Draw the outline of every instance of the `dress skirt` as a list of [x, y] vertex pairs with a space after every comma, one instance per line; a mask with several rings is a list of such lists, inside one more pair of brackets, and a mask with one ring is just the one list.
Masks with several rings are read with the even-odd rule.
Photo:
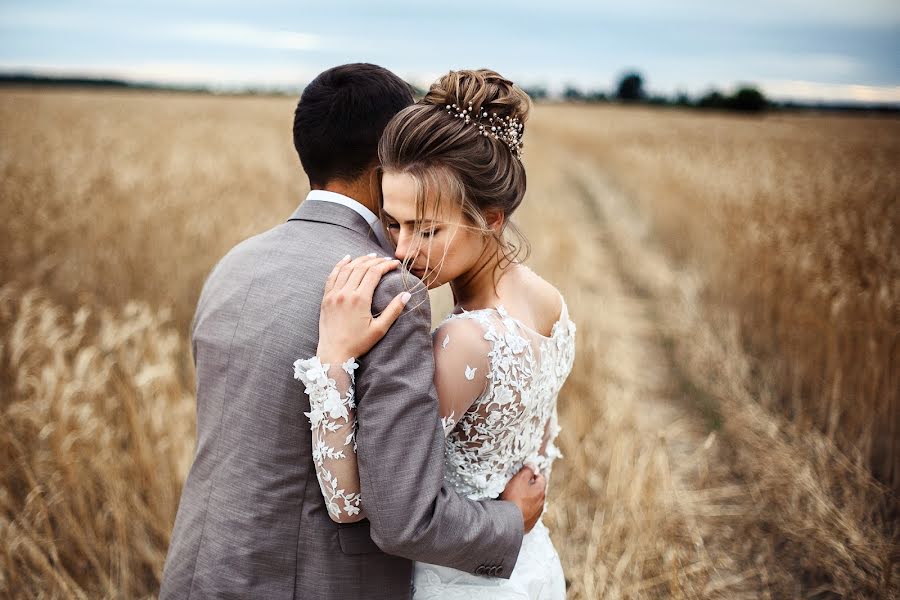
[[417, 562], [414, 566], [413, 591], [413, 600], [566, 600], [566, 587], [561, 563], [544, 524], [539, 520], [533, 529], [524, 536], [518, 559], [510, 579], [506, 579], [477, 575], [443, 566]]

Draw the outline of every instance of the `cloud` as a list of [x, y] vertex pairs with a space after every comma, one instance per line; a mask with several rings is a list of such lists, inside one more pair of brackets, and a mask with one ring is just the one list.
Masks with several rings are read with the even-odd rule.
[[189, 24], [172, 26], [169, 30], [170, 34], [181, 39], [193, 41], [260, 48], [300, 51], [314, 50], [323, 47], [323, 41], [321, 36], [314, 34], [282, 30], [272, 30], [237, 24], [219, 23], [209, 23], [205, 24]]
[[876, 86], [849, 84], [837, 84], [798, 80], [774, 80], [761, 82], [760, 86], [767, 96], [777, 99], [787, 99], [811, 101], [852, 101], [870, 103], [900, 103], [900, 86]]
[[[643, 0], [639, 2], [623, 2], [619, 0], [555, 0], [552, 4], [554, 10], [558, 12], [614, 18], [663, 20], [675, 22], [688, 21], [694, 22], [769, 25], [785, 24], [814, 26], [819, 25], [832, 25], [862, 27], [870, 26], [883, 27], [900, 25], [900, 4], [895, 0], [857, 0], [853, 2], [823, 2], [819, 0], [756, 0], [751, 3], [741, 0], [720, 0], [714, 3], [707, 0], [682, 0], [675, 2], [668, 0]], [[544, 2], [522, 2], [518, 0], [500, 0], [492, 5], [503, 11], [505, 3], [520, 10], [544, 13], [548, 5]], [[481, 5], [477, 0], [464, 0], [464, 4]]]
[[747, 78], [756, 79], [786, 80], [795, 79], [798, 75], [811, 80], [820, 80], [846, 83], [865, 75], [866, 64], [856, 57], [833, 53], [785, 51], [779, 53], [771, 52], [749, 53], [732, 57], [730, 61], [726, 58], [717, 58], [719, 65], [717, 72], [723, 74], [733, 72], [739, 66]]

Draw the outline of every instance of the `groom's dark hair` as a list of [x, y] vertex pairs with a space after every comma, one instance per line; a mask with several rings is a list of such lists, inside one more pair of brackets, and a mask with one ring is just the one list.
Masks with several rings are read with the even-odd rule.
[[367, 63], [354, 63], [334, 67], [323, 72], [304, 88], [295, 112], [293, 128], [294, 144], [303, 167], [312, 185], [322, 186], [333, 180], [351, 181], [359, 177], [369, 168], [377, 164], [377, 146], [386, 124], [399, 111], [413, 103], [412, 87], [395, 74], [379, 66]]

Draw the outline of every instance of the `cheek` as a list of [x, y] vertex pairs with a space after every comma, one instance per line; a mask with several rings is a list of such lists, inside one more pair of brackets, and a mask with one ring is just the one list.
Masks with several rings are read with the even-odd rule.
[[480, 246], [478, 237], [467, 231], [460, 231], [450, 240], [443, 245], [446, 250], [445, 266], [450, 273], [447, 274], [454, 277], [469, 269], [476, 262], [480, 255]]

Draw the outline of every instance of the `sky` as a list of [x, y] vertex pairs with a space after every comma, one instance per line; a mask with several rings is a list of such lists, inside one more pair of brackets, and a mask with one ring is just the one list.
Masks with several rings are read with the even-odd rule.
[[249, 86], [297, 89], [330, 66], [350, 62], [378, 63], [423, 88], [449, 69], [490, 67], [523, 86], [543, 86], [556, 93], [568, 86], [611, 92], [624, 72], [637, 69], [650, 93], [699, 95], [714, 88], [727, 92], [742, 84], [755, 84], [769, 97], [780, 99], [900, 103], [900, 0], [658, 0], [618, 2], [575, 0], [510, 0], [437, 2], [401, 0], [298, 1], [268, 0], [206, 0], [116, 1], [0, 0], [0, 72], [124, 78], [128, 80], [231, 88]]

